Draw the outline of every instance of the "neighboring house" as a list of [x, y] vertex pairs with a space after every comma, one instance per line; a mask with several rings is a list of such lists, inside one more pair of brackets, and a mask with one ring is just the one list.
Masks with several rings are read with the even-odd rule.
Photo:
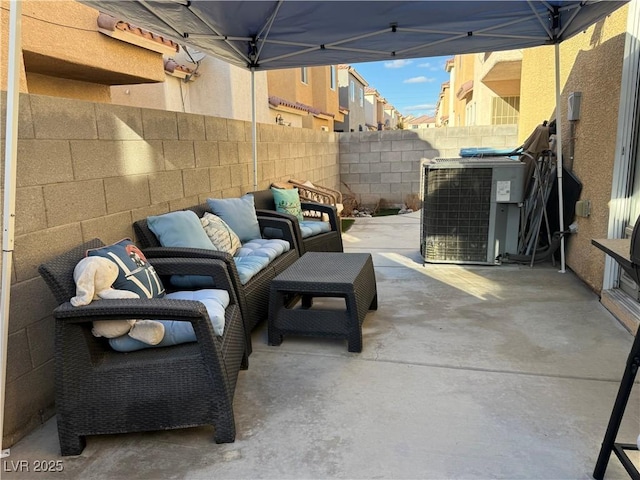
[[[33, 94], [73, 98], [87, 101], [111, 103], [110, 86], [135, 83], [142, 84], [163, 82], [165, 78], [163, 55], [175, 54], [179, 48], [176, 43], [140, 29], [114, 22], [110, 17], [102, 15], [96, 10], [76, 2], [63, 0], [54, 2], [23, 1], [22, 14], [22, 53], [24, 70], [20, 72], [20, 91]], [[2, 28], [2, 60], [6, 63], [7, 29]], [[6, 91], [6, 78], [3, 74], [0, 87]]]
[[[145, 108], [150, 108], [206, 115], [248, 121], [252, 119], [251, 97], [251, 72], [211, 56], [180, 46], [180, 51], [164, 58], [165, 75], [164, 82], [150, 85], [138, 84], [115, 86], [111, 89], [112, 103]], [[255, 72], [256, 120], [261, 123], [268, 123], [272, 121], [268, 103], [267, 77], [265, 72]]]
[[435, 121], [437, 127], [443, 127], [448, 126], [450, 115], [450, 108], [451, 103], [450, 96], [450, 82], [449, 81], [441, 83], [441, 88], [435, 110]]
[[[474, 97], [474, 80], [475, 54], [467, 54], [463, 55], [455, 55], [453, 63], [454, 63], [452, 71], [456, 73], [453, 81], [450, 77], [450, 85], [452, 96], [452, 100], [451, 109], [448, 121], [448, 126], [464, 126], [469, 124], [467, 120], [467, 113], [473, 113]], [[472, 116], [468, 121], [473, 122]]]
[[454, 94], [451, 104], [452, 108], [449, 114], [449, 126], [518, 124], [520, 105], [520, 85], [522, 58], [522, 50], [511, 50], [500, 52], [490, 52], [475, 54], [455, 55], [451, 66], [448, 61], [446, 67], [450, 74], [450, 83], [453, 87], [450, 92]]
[[364, 90], [365, 94], [365, 121], [367, 130], [388, 130], [396, 127], [401, 120], [402, 116], [393, 106], [386, 101], [374, 87], [366, 86]]
[[387, 130], [391, 130], [396, 129], [400, 116], [399, 112], [395, 109], [396, 108], [387, 102], [384, 107], [384, 125], [383, 129]]
[[432, 116], [422, 115], [422, 116], [410, 118], [404, 120], [404, 129], [416, 130], [419, 129], [436, 128], [436, 118]]
[[336, 66], [320, 66], [275, 70], [267, 72], [270, 115], [270, 121], [281, 125], [299, 127], [329, 131], [334, 131], [334, 122], [344, 120], [344, 110], [340, 108], [338, 89]]
[[467, 111], [467, 118], [472, 117], [475, 123], [466, 124], [490, 125], [513, 124], [518, 123], [520, 107], [520, 91], [523, 50], [511, 50], [499, 52], [489, 52], [475, 55], [474, 82], [476, 86], [475, 99], [472, 112]]
[[342, 132], [362, 131], [366, 130], [365, 101], [365, 88], [369, 84], [351, 65], [338, 65], [338, 75], [339, 97], [340, 105], [350, 110], [342, 122], [336, 122], [335, 127], [335, 131]]
[[[182, 65], [189, 58], [181, 46], [172, 41], [73, 1], [59, 1], [53, 2], [29, 1], [23, 3], [22, 40], [24, 67], [21, 77], [21, 91], [36, 94], [123, 105], [202, 114], [245, 120], [251, 119], [251, 84], [249, 72], [211, 57], [198, 54], [197, 62]], [[265, 72], [256, 73], [257, 120], [263, 122], [269, 121]]]
[[384, 102], [383, 98], [376, 89], [370, 86], [364, 88], [365, 102], [365, 123], [368, 130], [376, 130], [381, 129], [382, 125]]
[[439, 127], [448, 126], [450, 118], [453, 118], [453, 107], [454, 103], [452, 90], [450, 86], [452, 82], [455, 82], [455, 59], [452, 57], [445, 62], [445, 70], [449, 75], [449, 81], [442, 82], [440, 91], [435, 110], [435, 116], [436, 126]]

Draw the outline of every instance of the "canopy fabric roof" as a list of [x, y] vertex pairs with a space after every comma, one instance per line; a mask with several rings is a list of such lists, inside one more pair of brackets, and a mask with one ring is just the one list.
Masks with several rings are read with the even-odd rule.
[[284, 0], [270, 1], [152, 0], [81, 0], [81, 2], [130, 22], [239, 66], [260, 70], [414, 58], [517, 49], [557, 43], [578, 33], [624, 4], [629, 0], [555, 1], [551, 0], [447, 1], [428, 0], [416, 1], [316, 1]]

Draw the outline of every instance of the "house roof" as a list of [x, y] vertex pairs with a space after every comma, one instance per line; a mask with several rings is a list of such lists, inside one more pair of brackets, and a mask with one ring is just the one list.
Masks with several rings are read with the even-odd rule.
[[339, 70], [348, 70], [348, 72], [352, 75], [361, 83], [365, 86], [365, 89], [368, 85], [368, 82], [349, 64], [339, 64], [338, 67]]
[[166, 73], [176, 77], [185, 78], [189, 76], [194, 74], [194, 70], [184, 65], [178, 64], [174, 59], [170, 58], [165, 60], [164, 65], [164, 69]]
[[294, 102], [275, 96], [269, 96], [269, 104], [275, 107], [282, 106], [288, 107], [294, 109], [307, 112], [314, 115], [323, 115], [333, 117], [335, 117], [335, 114], [321, 111], [320, 109], [298, 102]]
[[435, 117], [430, 116], [426, 115], [422, 115], [422, 116], [411, 118], [406, 118], [406, 122], [410, 124], [420, 124], [435, 123], [436, 121]]
[[461, 85], [461, 86], [456, 93], [457, 98], [461, 100], [462, 99], [466, 97], [467, 95], [473, 91], [474, 84], [473, 80], [469, 80], [465, 82]]
[[110, 15], [104, 13], [100, 13], [97, 19], [98, 30], [104, 34], [125, 42], [134, 44], [144, 48], [168, 55], [179, 52], [179, 44], [169, 39], [116, 18]]

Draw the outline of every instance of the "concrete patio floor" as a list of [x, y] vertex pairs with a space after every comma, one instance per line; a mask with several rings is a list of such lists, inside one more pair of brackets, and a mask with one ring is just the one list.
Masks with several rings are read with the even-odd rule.
[[[234, 401], [238, 439], [232, 444], [215, 445], [212, 428], [90, 437], [81, 456], [60, 458], [55, 417], [11, 448], [10, 457], [4, 458], [2, 479], [49, 478], [84, 479], [232, 479], [275, 478], [442, 479], [470, 478], [589, 479], [591, 475], [633, 338], [599, 302], [598, 297], [570, 271], [563, 274], [550, 264], [527, 266], [466, 266], [423, 264], [419, 253], [420, 215], [415, 213], [390, 217], [360, 218], [344, 236], [346, 252], [372, 252], [376, 269], [379, 309], [368, 314], [363, 327], [364, 348], [361, 354], [347, 353], [346, 341], [286, 336], [280, 347], [267, 346], [265, 326], [254, 332], [249, 371], [241, 371]], [[634, 443], [640, 431], [640, 390], [636, 383], [617, 441]], [[34, 473], [35, 461], [61, 460], [62, 473]], [[605, 479], [629, 478], [617, 459], [612, 455]]]

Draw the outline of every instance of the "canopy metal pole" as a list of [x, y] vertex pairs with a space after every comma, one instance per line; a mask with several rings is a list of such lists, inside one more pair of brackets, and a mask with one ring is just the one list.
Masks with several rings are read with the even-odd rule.
[[562, 150], [562, 115], [560, 89], [560, 48], [559, 43], [555, 43], [555, 76], [556, 98], [556, 137], [557, 141], [556, 148], [557, 168], [556, 166], [557, 179], [559, 218], [560, 242], [561, 266], [559, 273], [565, 273], [565, 246], [564, 227], [563, 185]]
[[255, 74], [255, 68], [251, 67], [251, 98], [252, 120], [252, 144], [253, 166], [253, 190], [258, 191], [258, 170], [257, 147], [257, 130], [256, 107], [256, 97]]
[[0, 353], [0, 439], [3, 437], [7, 357], [12, 261], [14, 242], [16, 181], [17, 145], [18, 122], [19, 116], [19, 91], [20, 67], [19, 56], [21, 49], [21, 18], [22, 0], [10, 0], [10, 7], [8, 69], [5, 149], [5, 172], [4, 195], [3, 224], [2, 269], [2, 283], [0, 301], [1, 344]]

